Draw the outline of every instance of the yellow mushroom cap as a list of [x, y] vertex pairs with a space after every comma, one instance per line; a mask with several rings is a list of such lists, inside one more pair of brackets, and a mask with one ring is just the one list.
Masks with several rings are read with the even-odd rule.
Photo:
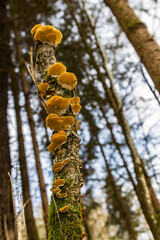
[[47, 100], [46, 103], [47, 107], [49, 108], [52, 113], [58, 114], [62, 114], [66, 112], [70, 105], [70, 101], [69, 98], [64, 98], [56, 95], [52, 97]]
[[61, 208], [58, 210], [62, 213], [64, 213], [68, 211], [70, 207], [69, 206], [65, 206]]
[[58, 84], [60, 84], [62, 88], [66, 88], [70, 90], [72, 90], [77, 84], [77, 76], [76, 78], [75, 74], [69, 72], [65, 72], [65, 73], [60, 74], [58, 78], [57, 77]]
[[64, 198], [66, 198], [67, 197], [67, 193], [62, 193], [62, 194], [59, 192], [57, 192], [56, 196], [61, 199]]
[[70, 104], [72, 105], [80, 103], [80, 98], [78, 97], [73, 97], [71, 98], [70, 99]]
[[62, 145], [64, 141], [65, 143], [67, 139], [67, 135], [66, 132], [62, 131], [59, 131], [59, 132], [52, 135], [51, 138], [51, 142], [53, 142], [57, 144], [57, 145], [61, 144]]
[[54, 172], [58, 172], [61, 171], [70, 160], [71, 159], [67, 159], [65, 160], [61, 161], [63, 162], [58, 162], [53, 165], [52, 168]]
[[54, 27], [55, 26], [45, 25], [47, 26], [42, 26], [38, 28], [36, 32], [35, 31], [34, 39], [44, 43], [49, 43], [49, 44], [57, 46], [57, 44], [59, 44], [61, 42], [62, 36], [61, 32]]
[[43, 26], [40, 24], [36, 24], [31, 30], [31, 34], [34, 35], [38, 29], [39, 28]]
[[40, 83], [38, 87], [39, 90], [43, 97], [44, 96], [47, 94], [48, 87], [49, 89], [49, 84], [47, 83]]
[[71, 105], [71, 108], [74, 115], [75, 115], [80, 112], [81, 108], [82, 108], [80, 104], [78, 103], [79, 104], [75, 104]]
[[51, 138], [51, 144], [48, 146], [48, 150], [53, 153], [57, 148], [59, 149], [65, 142], [66, 144], [67, 139], [67, 135], [66, 132], [62, 131], [61, 131], [57, 133], [52, 135]]
[[70, 116], [62, 116], [60, 117], [56, 114], [51, 114], [47, 116], [46, 121], [46, 126], [50, 128], [52, 131], [53, 129], [57, 132], [63, 130], [70, 130], [74, 123], [74, 117]]
[[56, 194], [61, 192], [61, 189], [58, 187], [54, 189], [52, 189], [52, 192]]
[[53, 187], [57, 188], [64, 185], [65, 183], [65, 179], [59, 179], [55, 180], [52, 184]]
[[62, 162], [59, 162], [55, 163], [52, 167], [53, 171], [54, 170], [57, 168], [62, 167], [63, 163], [62, 165]]
[[51, 75], [53, 78], [53, 76], [57, 76], [65, 72], [66, 72], [66, 68], [61, 62], [57, 62], [59, 63], [56, 63], [50, 66], [48, 70], [47, 75]]

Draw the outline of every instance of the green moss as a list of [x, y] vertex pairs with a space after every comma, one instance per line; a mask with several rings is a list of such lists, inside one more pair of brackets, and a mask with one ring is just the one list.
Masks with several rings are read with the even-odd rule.
[[139, 25], [143, 23], [139, 20], [136, 21], [132, 22], [131, 21], [128, 25], [128, 30], [133, 30], [137, 28], [138, 28]]
[[[62, 230], [65, 240], [80, 240], [81, 238], [82, 229], [81, 218], [81, 209], [77, 207], [76, 203], [75, 205], [70, 205], [70, 207], [69, 211], [65, 213], [61, 213], [59, 212], [60, 217], [62, 226]], [[60, 229], [59, 221], [58, 220], [57, 215], [54, 204], [52, 197], [49, 209], [49, 240], [62, 240]], [[58, 199], [55, 197], [56, 204], [58, 209], [64, 206], [65, 204], [65, 200], [59, 199]], [[66, 235], [67, 237], [66, 239], [65, 237]]]

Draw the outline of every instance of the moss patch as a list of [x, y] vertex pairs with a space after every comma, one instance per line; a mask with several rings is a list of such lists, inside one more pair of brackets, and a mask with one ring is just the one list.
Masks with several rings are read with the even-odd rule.
[[[65, 213], [61, 213], [59, 212], [60, 217], [62, 226], [62, 230], [63, 234], [65, 240], [81, 240], [82, 227], [81, 220], [81, 209], [77, 207], [76, 202], [75, 205], [70, 205], [70, 207], [69, 211]], [[57, 215], [54, 204], [52, 197], [49, 209], [49, 234], [48, 239], [51, 240], [62, 240], [60, 229], [59, 221], [58, 220]], [[56, 204], [58, 209], [64, 206], [65, 204], [65, 200], [59, 199], [58, 199], [55, 197]]]
[[128, 25], [128, 30], [133, 30], [139, 27], [142, 23], [140, 20], [136, 20], [138, 21], [130, 22]]

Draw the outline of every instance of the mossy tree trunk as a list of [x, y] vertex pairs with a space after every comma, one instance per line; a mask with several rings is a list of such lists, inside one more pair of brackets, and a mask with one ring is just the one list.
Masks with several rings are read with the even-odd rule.
[[104, 0], [105, 4], [110, 8], [115, 17], [116, 17], [119, 24], [129, 40], [135, 49], [140, 58], [141, 62], [143, 63], [151, 77], [156, 88], [159, 92], [160, 94], [160, 70], [159, 72], [160, 66], [160, 48], [151, 35], [148, 31], [145, 25], [135, 14], [133, 10], [128, 4], [129, 3], [125, 0]]
[[[65, 183], [62, 188], [62, 192], [66, 192], [68, 196], [64, 199], [60, 199], [52, 195], [49, 210], [49, 239], [56, 240], [62, 239], [67, 240], [75, 239], [80, 240], [82, 232], [81, 212], [80, 195], [80, 175], [79, 144], [79, 139], [77, 133], [75, 123], [71, 129], [66, 131], [67, 135], [67, 141], [61, 148], [61, 154], [57, 149], [54, 154], [55, 162], [60, 162], [66, 159], [70, 159], [70, 162], [65, 166], [61, 172], [55, 174], [55, 178], [59, 177], [65, 179]], [[47, 70], [52, 64], [56, 63], [55, 52], [55, 48], [51, 45], [39, 43], [37, 46], [37, 56], [36, 61], [37, 65], [40, 70], [43, 77], [43, 82], [49, 83], [50, 89], [54, 87], [54, 95], [58, 95], [67, 98], [73, 97], [73, 90], [71, 91], [63, 88], [58, 85], [56, 79], [51, 77], [47, 75]], [[61, 226], [59, 222], [56, 210], [56, 205], [58, 210], [66, 205], [70, 207], [69, 211], [65, 213], [59, 213], [61, 223]], [[65, 116], [74, 116], [70, 107], [65, 114]], [[61, 231], [61, 227], [62, 226], [62, 233]]]

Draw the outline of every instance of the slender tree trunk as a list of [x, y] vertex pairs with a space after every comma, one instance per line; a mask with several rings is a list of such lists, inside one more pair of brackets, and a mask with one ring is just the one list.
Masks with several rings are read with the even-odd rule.
[[35, 157], [37, 173], [38, 175], [40, 189], [42, 202], [43, 215], [46, 231], [46, 235], [48, 232], [48, 202], [46, 190], [43, 175], [40, 160], [40, 156], [39, 149], [36, 137], [36, 133], [34, 123], [32, 111], [30, 104], [29, 97], [29, 90], [28, 83], [26, 77], [26, 69], [24, 64], [24, 60], [22, 55], [22, 51], [20, 43], [20, 34], [18, 29], [18, 25], [15, 18], [14, 13], [14, 7], [12, 3], [12, 0], [10, 0], [11, 2], [11, 11], [13, 20], [15, 37], [16, 45], [16, 49], [18, 62], [19, 64], [20, 74], [22, 82], [22, 86], [25, 98], [25, 106], [28, 118], [32, 139], [33, 148]]
[[[65, 183], [63, 187], [62, 186], [63, 192], [67, 192], [67, 197], [64, 199], [60, 199], [52, 194], [49, 210], [49, 239], [56, 240], [62, 239], [65, 240], [75, 239], [80, 240], [82, 232], [81, 212], [80, 197], [80, 171], [79, 164], [80, 166], [79, 153], [79, 139], [74, 125], [71, 129], [66, 131], [67, 135], [67, 143], [61, 147], [62, 152], [55, 151], [54, 155], [56, 163], [68, 159], [70, 160], [63, 170], [55, 174], [56, 179], [58, 177], [65, 179]], [[47, 44], [38, 44], [37, 49], [37, 57], [36, 62], [41, 70], [43, 77], [43, 81], [53, 85], [50, 86], [54, 87], [55, 95], [66, 97], [73, 97], [73, 91], [66, 91], [57, 84], [53, 77], [53, 83], [51, 78], [47, 76], [46, 72], [50, 66], [56, 62], [55, 56], [55, 52], [54, 47]], [[68, 213], [61, 213], [57, 214], [56, 208], [59, 209], [67, 205], [70, 207]], [[73, 116], [71, 109], [64, 115]], [[60, 223], [58, 218], [58, 214], [60, 217]]]
[[1, 240], [5, 240], [7, 239], [7, 235], [9, 236], [10, 240], [12, 240], [16, 239], [16, 236], [14, 224], [14, 217], [15, 219], [12, 202], [11, 187], [8, 172], [11, 173], [11, 164], [9, 148], [9, 138], [8, 134], [7, 117], [7, 103], [8, 95], [7, 97], [8, 91], [8, 73], [4, 71], [5, 72], [0, 72], [0, 123], [1, 127], [0, 128], [0, 238]]
[[116, 182], [113, 175], [112, 174], [110, 167], [106, 158], [105, 154], [103, 150], [103, 148], [99, 141], [98, 136], [96, 136], [97, 140], [99, 146], [103, 157], [105, 162], [108, 174], [112, 185], [113, 191], [115, 195], [117, 202], [118, 200], [120, 214], [122, 219], [123, 219], [126, 225], [126, 228], [131, 239], [133, 240], [137, 240], [137, 232], [135, 230], [132, 222], [131, 219], [128, 207], [124, 204], [121, 194], [121, 193], [116, 184]]
[[12, 82], [11, 83], [12, 92], [14, 100], [16, 114], [16, 118], [18, 135], [19, 158], [20, 169], [21, 173], [22, 186], [23, 196], [23, 203], [27, 203], [24, 210], [25, 212], [25, 217], [27, 230], [28, 240], [39, 240], [38, 234], [34, 218], [32, 206], [30, 193], [29, 180], [28, 176], [26, 158], [25, 153], [23, 136], [22, 129], [22, 125], [20, 113], [19, 98], [19, 94], [18, 79], [15, 74], [16, 73], [12, 72], [11, 75]]
[[151, 77], [157, 90], [158, 90], [160, 94], [160, 70], [159, 72], [160, 66], [160, 48], [153, 38], [149, 33], [145, 25], [135, 14], [133, 10], [128, 4], [129, 3], [125, 0], [104, 0], [105, 4], [110, 8], [115, 17], [116, 17], [119, 24], [129, 40], [135, 49], [140, 58], [142, 63], [143, 63]]
[[[99, 147], [104, 160], [109, 177], [112, 185], [113, 192], [117, 202], [118, 202], [119, 206], [119, 210], [121, 217], [123, 220], [126, 226], [126, 230], [127, 230], [131, 240], [137, 240], [137, 233], [134, 228], [130, 215], [129, 209], [128, 208], [125, 204], [121, 195], [121, 193], [117, 185], [111, 170], [107, 159], [103, 149], [103, 147], [99, 140], [97, 133], [93, 134], [95, 135], [97, 142], [97, 144]], [[91, 120], [89, 123], [91, 132], [92, 131], [93, 133], [95, 129], [95, 126]], [[88, 113], [85, 114], [86, 109], [83, 109], [83, 111], [86, 116]], [[91, 119], [90, 117], [89, 119]]]
[[7, 19], [6, 6], [6, 1], [0, 1], [0, 31], [1, 35], [0, 42], [0, 50], [1, 54], [0, 61], [0, 240], [6, 240], [8, 239], [13, 240], [17, 239], [17, 234], [15, 225], [16, 221], [16, 216], [14, 215], [12, 198], [11, 191], [11, 186], [8, 174], [8, 172], [11, 173], [11, 163], [9, 145], [9, 139], [7, 121], [7, 116], [8, 94], [8, 74], [9, 66], [7, 61], [10, 54], [9, 47], [8, 49], [10, 35], [9, 26], [5, 23], [7, 23], [6, 17]]
[[[87, 41], [85, 34], [81, 25], [77, 20], [75, 16], [74, 12], [68, 0], [64, 0], [68, 7], [68, 9], [76, 24], [80, 34], [82, 38], [82, 40], [91, 59], [92, 63], [95, 68], [97, 72], [98, 77], [102, 84], [107, 98], [110, 105], [112, 107], [124, 134], [126, 142], [130, 150], [134, 165], [134, 168], [137, 180], [138, 181], [139, 195], [140, 204], [147, 222], [155, 239], [158, 240], [160, 237], [160, 228], [158, 223], [159, 221], [158, 215], [156, 216], [155, 217], [155, 212], [153, 207], [150, 193], [147, 184], [144, 174], [143, 167], [141, 163], [141, 160], [137, 152], [130, 134], [130, 129], [127, 121], [123, 113], [121, 100], [117, 94], [114, 88], [113, 81], [111, 81], [111, 88], [108, 88], [105, 82], [105, 77], [101, 72], [91, 49]], [[107, 73], [106, 75], [109, 77]], [[113, 79], [108, 78], [111, 80]]]

